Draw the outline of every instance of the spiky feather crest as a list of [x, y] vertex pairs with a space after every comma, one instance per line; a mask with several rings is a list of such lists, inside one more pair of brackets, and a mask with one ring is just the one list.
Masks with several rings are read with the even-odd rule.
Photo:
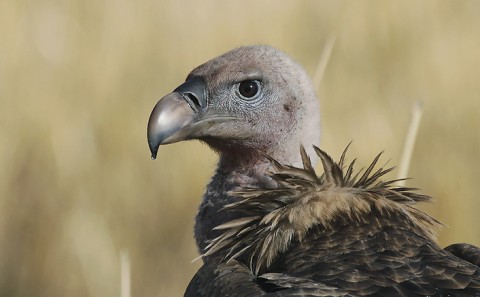
[[324, 172], [321, 176], [317, 175], [304, 148], [300, 149], [304, 168], [283, 165], [268, 157], [274, 169], [270, 176], [279, 186], [273, 189], [248, 188], [231, 192], [230, 195], [238, 197], [239, 201], [225, 206], [221, 211], [233, 211], [243, 213], [242, 217], [217, 226], [214, 230], [221, 230], [222, 234], [211, 241], [202, 256], [210, 256], [220, 252], [226, 261], [246, 256], [253, 272], [257, 274], [271, 265], [278, 255], [286, 251], [293, 240], [301, 242], [315, 226], [316, 232], [331, 230], [340, 224], [364, 223], [372, 219], [369, 213], [376, 211], [379, 215], [374, 220], [395, 217], [400, 219], [395, 221], [412, 226], [423, 236], [436, 240], [435, 232], [440, 223], [423, 212], [412, 207], [414, 203], [432, 200], [429, 196], [416, 193], [414, 188], [401, 187], [393, 185], [397, 180], [381, 181], [381, 177], [394, 169], [392, 168], [374, 170], [381, 154], [377, 155], [368, 167], [355, 173], [354, 167], [355, 159], [345, 168], [345, 158], [348, 147], [344, 150], [338, 163], [322, 150], [314, 146], [315, 151], [322, 163]]

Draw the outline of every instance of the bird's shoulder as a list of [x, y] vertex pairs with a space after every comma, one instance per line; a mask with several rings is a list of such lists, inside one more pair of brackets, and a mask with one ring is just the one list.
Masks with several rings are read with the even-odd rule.
[[354, 174], [353, 163], [345, 167], [343, 154], [339, 162], [335, 162], [325, 153], [317, 148], [317, 153], [323, 163], [324, 175], [317, 176], [306, 154], [302, 150], [303, 168], [296, 168], [279, 164], [272, 160], [275, 168], [272, 178], [277, 181], [279, 187], [272, 189], [245, 189], [232, 194], [242, 197], [239, 201], [227, 206], [224, 211], [234, 210], [245, 215], [215, 228], [222, 233], [207, 246], [206, 256], [221, 254], [225, 261], [237, 260], [247, 267], [256, 280], [268, 279], [268, 284], [278, 292], [291, 288], [306, 288], [312, 284], [326, 288], [336, 288], [338, 293], [366, 296], [438, 296], [449, 295], [456, 296], [480, 294], [480, 270], [476, 264], [449, 251], [441, 249], [436, 242], [434, 229], [440, 225], [436, 220], [412, 206], [415, 202], [428, 201], [430, 197], [416, 193], [413, 189], [393, 185], [392, 181], [383, 182], [378, 179], [388, 173], [391, 169], [374, 169], [377, 159], [361, 174]]

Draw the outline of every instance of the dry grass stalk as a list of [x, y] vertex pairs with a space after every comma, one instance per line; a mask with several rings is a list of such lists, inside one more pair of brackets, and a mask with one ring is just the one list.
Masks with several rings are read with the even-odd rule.
[[402, 178], [407, 177], [415, 143], [417, 136], [423, 112], [423, 101], [416, 101], [412, 107], [410, 124], [408, 130], [405, 141], [401, 159], [398, 168], [398, 174], [397, 178], [401, 180], [397, 184], [400, 186], [405, 186], [406, 180]]
[[323, 49], [318, 62], [313, 78], [313, 83], [314, 85], [317, 89], [318, 90], [320, 83], [322, 80], [331, 55], [336, 38], [336, 35], [332, 35], [327, 41]]

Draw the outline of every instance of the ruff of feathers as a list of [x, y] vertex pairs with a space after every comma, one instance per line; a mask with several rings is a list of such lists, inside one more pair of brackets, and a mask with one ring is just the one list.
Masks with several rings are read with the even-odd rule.
[[318, 177], [304, 148], [300, 149], [303, 164], [303, 168], [284, 165], [267, 156], [273, 167], [270, 177], [277, 182], [278, 187], [273, 189], [248, 188], [234, 191], [228, 194], [239, 198], [238, 202], [226, 205], [221, 211], [233, 211], [242, 213], [242, 217], [217, 226], [214, 230], [221, 230], [222, 234], [210, 241], [202, 256], [221, 254], [227, 262], [241, 257], [247, 257], [251, 270], [257, 275], [272, 264], [280, 253], [287, 251], [292, 241], [302, 241], [313, 228], [318, 232], [322, 230], [330, 230], [339, 224], [363, 223], [369, 212], [375, 210], [386, 218], [396, 216], [404, 223], [414, 227], [424, 236], [436, 241], [436, 231], [440, 225], [438, 221], [412, 206], [418, 202], [430, 201], [431, 197], [414, 192], [415, 188], [402, 187], [394, 185], [398, 180], [381, 181], [381, 177], [393, 170], [394, 167], [374, 169], [382, 153], [377, 155], [366, 169], [354, 172], [355, 159], [345, 167], [345, 157], [348, 147], [344, 150], [339, 161], [335, 162], [328, 154], [314, 146], [315, 151], [322, 163], [324, 173]]

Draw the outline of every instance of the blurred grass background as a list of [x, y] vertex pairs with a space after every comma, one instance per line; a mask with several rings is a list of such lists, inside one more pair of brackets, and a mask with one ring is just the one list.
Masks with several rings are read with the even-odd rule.
[[132, 296], [180, 296], [200, 263], [189, 263], [197, 254], [192, 234], [193, 220], [205, 186], [215, 166], [216, 158], [205, 146], [195, 142], [163, 146], [156, 161], [151, 160], [146, 141], [146, 124], [150, 112], [157, 100], [180, 84], [193, 67], [231, 48], [252, 43], [270, 44], [288, 52], [313, 75], [323, 46], [332, 35], [336, 41], [327, 70], [318, 90], [322, 107], [322, 146], [336, 158], [349, 141], [354, 141], [349, 154], [365, 165], [379, 150], [385, 150], [384, 161], [391, 157], [390, 164], [398, 164], [413, 101], [424, 100], [424, 113], [409, 175], [415, 178], [408, 183], [435, 197], [435, 203], [421, 207], [447, 225], [440, 233], [441, 245], [466, 241], [480, 246], [479, 184], [480, 170], [480, 1], [263, 1], [89, 0], [51, 1], [15, 0], [0, 3], [0, 296], [120, 296], [120, 251], [127, 251], [131, 262]]

